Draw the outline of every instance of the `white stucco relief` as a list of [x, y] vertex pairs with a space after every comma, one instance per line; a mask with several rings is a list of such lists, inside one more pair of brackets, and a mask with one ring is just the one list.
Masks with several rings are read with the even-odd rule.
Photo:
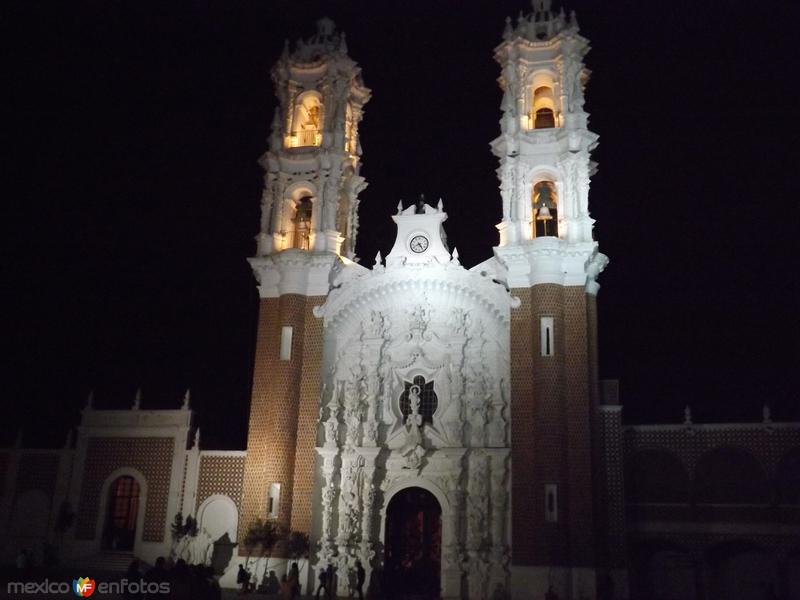
[[[332, 289], [325, 304], [314, 311], [324, 322], [326, 349], [320, 416], [320, 526], [317, 536], [317, 566], [333, 563], [345, 574], [360, 560], [369, 573], [381, 563], [388, 502], [397, 491], [413, 486], [430, 490], [442, 508], [442, 555], [441, 584], [443, 597], [479, 597], [499, 583], [507, 585], [508, 449], [509, 313], [515, 301], [506, 289], [484, 274], [467, 271], [456, 260], [408, 265], [396, 259], [389, 266], [377, 265], [372, 271], [355, 264], [341, 265], [332, 272]], [[340, 593], [347, 592], [347, 578], [340, 575]]]

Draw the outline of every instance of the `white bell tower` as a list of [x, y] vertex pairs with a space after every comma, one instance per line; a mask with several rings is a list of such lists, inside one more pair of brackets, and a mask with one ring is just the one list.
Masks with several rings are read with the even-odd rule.
[[[597, 144], [598, 136], [588, 130], [588, 115], [584, 109], [584, 88], [590, 74], [582, 61], [589, 49], [588, 40], [581, 36], [574, 13], [567, 18], [562, 10], [557, 13], [551, 10], [550, 0], [534, 0], [532, 14], [519, 17], [515, 25], [507, 18], [502, 43], [495, 49], [495, 58], [503, 69], [499, 81], [504, 93], [502, 102], [501, 135], [490, 144], [500, 162], [499, 173], [503, 219], [497, 226], [500, 233], [499, 256], [517, 254], [520, 246], [526, 246], [526, 254], [543, 254], [533, 249], [544, 250], [551, 260], [541, 261], [542, 256], [530, 256], [529, 264], [517, 266], [529, 272], [527, 277], [514, 277], [523, 274], [508, 263], [511, 287], [547, 282], [575, 286], [585, 275], [583, 263], [597, 251], [592, 236], [593, 220], [590, 216], [588, 202], [589, 178], [597, 166], [590, 159], [590, 153]], [[582, 261], [569, 260], [580, 255]]]
[[265, 171], [261, 208], [262, 213], [257, 255], [262, 257], [288, 249], [329, 252], [353, 258], [357, 228], [358, 194], [368, 185], [359, 173], [361, 152], [358, 133], [364, 105], [370, 98], [370, 91], [361, 81], [361, 68], [348, 56], [344, 33], [338, 33], [331, 19], [324, 18], [317, 22], [317, 34], [306, 40], [299, 40], [291, 52], [287, 41], [283, 54], [271, 71], [279, 104], [274, 114], [268, 152], [259, 160]]

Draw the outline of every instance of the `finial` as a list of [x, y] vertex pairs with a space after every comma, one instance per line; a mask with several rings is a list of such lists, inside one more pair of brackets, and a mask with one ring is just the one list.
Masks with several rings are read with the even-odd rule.
[[535, 12], [540, 13], [545, 13], [550, 12], [551, 8], [551, 0], [532, 0], [532, 6]]
[[142, 394], [141, 388], [138, 388], [135, 395], [134, 402], [131, 408], [131, 410], [139, 410], [141, 406], [141, 402]]
[[193, 443], [193, 448], [195, 448], [199, 450], [200, 446], [200, 428], [198, 427], [195, 432]]
[[510, 39], [513, 33], [513, 30], [510, 16], [507, 16], [505, 20], [505, 25], [504, 30], [502, 35], [503, 39]]
[[459, 260], [459, 254], [457, 248], [454, 247], [454, 249], [451, 256], [452, 257], [452, 261], [455, 265], [459, 265], [461, 264]]
[[346, 42], [346, 36], [344, 32], [343, 31], [340, 35], [339, 52], [342, 54], [347, 54], [348, 50]]
[[319, 38], [323, 39], [330, 38], [333, 34], [335, 32], [336, 26], [333, 20], [328, 17], [323, 17], [317, 21], [317, 34]]
[[770, 424], [772, 423], [770, 407], [765, 403], [763, 406], [762, 411], [763, 423], [766, 424]]
[[426, 207], [424, 193], [421, 193], [415, 209], [415, 214], [425, 214], [425, 205]]
[[181, 409], [184, 410], [189, 410], [190, 408], [191, 393], [189, 388], [187, 388], [183, 397]]
[[577, 30], [578, 26], [578, 22], [575, 10], [574, 9], [570, 11], [570, 24], [574, 26]]
[[403, 200], [399, 200], [397, 207], [397, 213], [398, 215], [402, 213], [403, 210], [402, 201]]
[[441, 197], [440, 197], [437, 205], [437, 209], [439, 212], [443, 212], [443, 201]]
[[93, 408], [94, 396], [94, 390], [90, 390], [87, 396], [87, 399], [86, 404], [84, 409], [87, 410], [92, 410]]
[[382, 256], [380, 251], [378, 251], [375, 258], [374, 267], [380, 267], [382, 264]]
[[686, 426], [692, 425], [692, 416], [691, 409], [689, 405], [686, 405], [684, 409], [684, 425], [688, 425]]

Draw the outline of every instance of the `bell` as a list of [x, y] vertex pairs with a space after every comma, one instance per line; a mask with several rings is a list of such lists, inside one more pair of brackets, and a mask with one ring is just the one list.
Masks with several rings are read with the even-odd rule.
[[538, 209], [536, 219], [542, 221], [552, 220], [552, 216], [549, 209], [547, 205], [543, 205], [542, 207]]

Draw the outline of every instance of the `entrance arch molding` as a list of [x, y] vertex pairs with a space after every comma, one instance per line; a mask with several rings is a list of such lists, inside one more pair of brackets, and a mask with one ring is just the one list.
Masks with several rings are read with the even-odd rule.
[[451, 565], [446, 558], [452, 553], [447, 551], [455, 546], [457, 539], [457, 515], [446, 494], [440, 487], [429, 479], [418, 476], [396, 478], [385, 490], [383, 505], [380, 511], [380, 525], [379, 538], [382, 546], [385, 547], [386, 542], [385, 538], [388, 512], [388, 508], [395, 495], [410, 488], [420, 488], [432, 494], [439, 504], [441, 511], [441, 538], [440, 577], [441, 593], [443, 598], [458, 598], [460, 593], [460, 576], [453, 576], [452, 572], [458, 565]]

